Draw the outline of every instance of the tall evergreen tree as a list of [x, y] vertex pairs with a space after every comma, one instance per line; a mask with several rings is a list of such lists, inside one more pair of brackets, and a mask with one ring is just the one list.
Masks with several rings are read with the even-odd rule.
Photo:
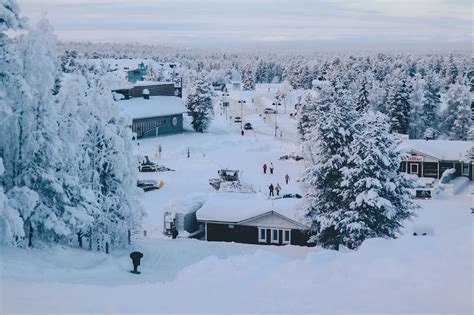
[[304, 153], [308, 164], [302, 179], [305, 198], [304, 210], [314, 233], [310, 240], [326, 248], [337, 248], [342, 242], [340, 231], [337, 230], [337, 225], [340, 220], [344, 209], [343, 198], [343, 192], [341, 185], [343, 178], [342, 168], [347, 165], [348, 157], [348, 146], [352, 139], [351, 126], [355, 116], [354, 110], [355, 104], [346, 104], [342, 96], [344, 92], [335, 90], [333, 86], [329, 85], [321, 89], [320, 96], [314, 101], [314, 116], [318, 118], [315, 122], [304, 144]]
[[187, 97], [186, 105], [192, 117], [192, 126], [195, 131], [199, 132], [203, 132], [207, 130], [214, 116], [214, 112], [210, 85], [204, 76], [199, 76], [194, 82]]
[[391, 131], [403, 134], [408, 134], [409, 126], [410, 107], [409, 98], [409, 90], [407, 86], [405, 78], [396, 78], [397, 81], [394, 86], [393, 90], [389, 93], [388, 102], [388, 114], [390, 118]]
[[448, 91], [443, 96], [444, 103], [446, 104], [446, 108], [442, 114], [442, 125], [443, 131], [451, 140], [467, 140], [469, 129], [471, 126], [471, 111], [470, 107], [471, 103], [471, 94], [468, 86], [457, 83], [449, 86]]
[[369, 106], [369, 93], [367, 87], [367, 81], [364, 79], [361, 84], [358, 95], [357, 106], [356, 108], [359, 113], [364, 113], [368, 110]]
[[247, 67], [243, 74], [242, 85], [242, 89], [246, 91], [249, 90], [255, 90], [255, 79], [253, 73], [253, 72], [250, 67]]
[[427, 78], [425, 86], [424, 95], [422, 106], [420, 121], [422, 132], [423, 137], [431, 138], [437, 136], [434, 134], [439, 128], [439, 116], [440, 98], [439, 89], [433, 81], [433, 78]]
[[355, 123], [353, 140], [350, 147], [348, 166], [343, 168], [344, 178], [342, 183], [344, 200], [342, 203], [347, 207], [343, 210], [335, 229], [341, 234], [341, 242], [350, 248], [358, 248], [365, 239], [377, 237], [394, 238], [399, 234], [403, 221], [410, 218], [413, 214], [414, 207], [410, 198], [410, 190], [414, 183], [406, 178], [405, 174], [397, 174], [401, 159], [396, 136], [390, 133], [390, 129], [386, 116], [380, 113], [368, 112]]

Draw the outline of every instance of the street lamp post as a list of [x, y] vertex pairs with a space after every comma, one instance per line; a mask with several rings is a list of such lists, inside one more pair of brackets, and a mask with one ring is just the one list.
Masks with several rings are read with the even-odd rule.
[[277, 137], [277, 132], [278, 128], [277, 119], [278, 112], [277, 107], [279, 105], [281, 105], [281, 103], [275, 103], [275, 102], [271, 104], [275, 106], [275, 131], [274, 135], [276, 139]]
[[246, 102], [245, 100], [239, 100], [238, 103], [240, 104], [241, 108], [241, 117], [240, 115], [241, 121], [241, 130], [243, 130], [243, 104], [247, 103]]

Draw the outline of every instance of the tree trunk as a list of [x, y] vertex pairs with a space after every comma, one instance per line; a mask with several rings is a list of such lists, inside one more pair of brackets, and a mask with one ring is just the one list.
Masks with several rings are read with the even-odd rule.
[[83, 247], [82, 240], [82, 232], [78, 232], [77, 235], [79, 247], [81, 248]]
[[89, 250], [92, 251], [92, 229], [91, 227], [89, 234]]
[[110, 243], [106, 242], [105, 247], [106, 254], [109, 254], [109, 244]]
[[31, 247], [33, 247], [32, 241], [33, 233], [33, 229], [31, 223], [29, 225], [28, 243], [28, 246]]
[[131, 245], [131, 230], [128, 230], [128, 245]]

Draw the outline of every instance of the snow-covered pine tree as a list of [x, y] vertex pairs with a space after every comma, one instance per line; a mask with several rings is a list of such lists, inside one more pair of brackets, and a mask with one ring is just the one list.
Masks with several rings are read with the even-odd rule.
[[306, 94], [302, 100], [298, 109], [298, 118], [299, 118], [297, 127], [300, 134], [302, 140], [305, 140], [310, 132], [313, 128], [319, 118], [315, 115], [322, 114], [316, 112], [315, 107], [317, 95], [315, 92], [311, 91]]
[[198, 132], [203, 132], [207, 130], [214, 116], [214, 113], [212, 97], [210, 85], [204, 75], [200, 75], [194, 82], [187, 96], [186, 106], [190, 113], [191, 113], [192, 119], [191, 123], [194, 130]]
[[360, 85], [360, 87], [358, 95], [356, 110], [360, 113], [365, 113], [369, 108], [369, 93], [367, 87], [367, 83], [366, 79], [363, 79]]
[[242, 87], [242, 88], [244, 91], [251, 90], [255, 90], [255, 80], [253, 72], [249, 65], [243, 72]]
[[348, 207], [343, 210], [339, 220], [336, 225], [336, 230], [340, 233], [342, 243], [349, 248], [354, 249], [359, 247], [365, 239], [377, 237], [388, 238], [396, 238], [399, 233], [404, 220], [409, 219], [413, 214], [414, 206], [410, 198], [410, 190], [413, 186], [413, 182], [406, 177], [404, 173], [398, 174], [398, 170], [401, 160], [401, 155], [398, 149], [398, 142], [396, 136], [392, 134], [386, 116], [378, 112], [369, 111], [358, 120], [354, 125], [355, 132], [350, 147], [348, 166], [343, 169], [344, 179], [342, 183], [344, 194], [343, 204]]
[[396, 76], [393, 88], [389, 93], [387, 108], [388, 106], [388, 115], [390, 119], [390, 124], [392, 132], [396, 132], [402, 134], [408, 134], [409, 127], [410, 107], [409, 99], [410, 95], [409, 94], [410, 92], [406, 82], [406, 78], [400, 76]]
[[416, 73], [412, 79], [412, 89], [410, 95], [410, 124], [409, 128], [410, 132], [410, 138], [414, 139], [418, 139], [422, 136], [421, 129], [422, 131], [421, 116], [422, 106], [424, 98], [425, 81], [419, 73]]
[[337, 229], [337, 224], [341, 219], [342, 212], [345, 208], [341, 184], [343, 179], [342, 168], [347, 165], [348, 157], [348, 146], [352, 139], [351, 132], [351, 126], [355, 117], [355, 104], [347, 104], [344, 95], [344, 91], [337, 91], [331, 84], [323, 88], [314, 104], [314, 117], [318, 117], [304, 142], [304, 154], [307, 165], [302, 179], [305, 203], [303, 209], [314, 234], [309, 240], [324, 247], [337, 249], [342, 242], [340, 233]]
[[435, 137], [439, 128], [439, 116], [440, 98], [439, 89], [434, 82], [432, 77], [428, 77], [425, 84], [424, 95], [421, 112], [420, 121], [422, 127], [421, 134], [424, 138], [430, 138]]
[[471, 111], [470, 107], [471, 103], [471, 95], [469, 86], [458, 83], [450, 84], [448, 91], [444, 94], [442, 98], [447, 108], [442, 113], [442, 125], [443, 133], [453, 140], [467, 140], [469, 129], [471, 126]]

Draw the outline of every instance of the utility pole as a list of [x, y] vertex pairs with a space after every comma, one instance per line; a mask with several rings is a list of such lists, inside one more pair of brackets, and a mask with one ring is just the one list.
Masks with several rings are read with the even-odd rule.
[[277, 106], [280, 105], [281, 105], [281, 103], [277, 103], [273, 102], [275, 103], [271, 104], [275, 106], [275, 128], [274, 137], [277, 138], [277, 132], [278, 128], [277, 119], [278, 113]]
[[239, 100], [238, 103], [240, 104], [241, 108], [241, 117], [240, 115], [241, 121], [241, 130], [243, 130], [243, 104], [247, 103], [246, 102], [245, 100]]

